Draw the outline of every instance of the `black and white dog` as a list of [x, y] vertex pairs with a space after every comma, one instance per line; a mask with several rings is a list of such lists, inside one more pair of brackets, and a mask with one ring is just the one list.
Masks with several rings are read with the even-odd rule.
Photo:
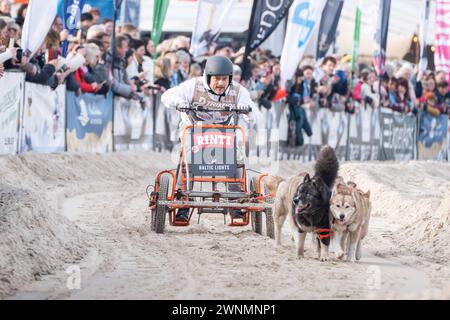
[[304, 256], [304, 244], [307, 232], [313, 233], [316, 240], [319, 259], [322, 261], [327, 261], [331, 234], [329, 216], [331, 191], [338, 172], [339, 166], [334, 150], [331, 147], [327, 146], [321, 149], [318, 159], [315, 165], [315, 174], [311, 177], [306, 171], [300, 174], [280, 183], [277, 189], [274, 206], [275, 230], [275, 237], [277, 245], [281, 245], [281, 228], [288, 217], [295, 243], [297, 255], [299, 258]]

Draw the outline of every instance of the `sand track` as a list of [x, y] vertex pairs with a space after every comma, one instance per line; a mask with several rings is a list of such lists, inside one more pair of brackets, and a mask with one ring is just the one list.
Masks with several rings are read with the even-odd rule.
[[[9, 235], [9, 243], [0, 242], [1, 266], [0, 280], [0, 296], [10, 299], [302, 299], [428, 298], [450, 298], [448, 255], [449, 239], [448, 218], [450, 207], [445, 199], [450, 189], [450, 165], [432, 162], [388, 163], [344, 163], [340, 172], [343, 176], [356, 182], [365, 190], [370, 189], [373, 197], [373, 215], [368, 237], [363, 246], [363, 260], [359, 263], [349, 263], [333, 260], [325, 263], [317, 260], [309, 236], [305, 260], [296, 260], [288, 229], [284, 229], [284, 247], [276, 248], [272, 239], [255, 234], [250, 227], [232, 228], [223, 225], [223, 216], [204, 215], [199, 225], [195, 216], [194, 224], [187, 228], [169, 227], [163, 236], [149, 231], [147, 204], [145, 188], [156, 172], [165, 166], [168, 155], [123, 153], [111, 155], [29, 155], [18, 157], [0, 157], [5, 179], [1, 181], [2, 195], [15, 188], [24, 192], [15, 192], [15, 201], [1, 201], [1, 215], [8, 213], [6, 221], [0, 219], [0, 233]], [[39, 191], [38, 201], [46, 200], [49, 208], [35, 207], [27, 221], [14, 219], [13, 213], [21, 213], [25, 195]], [[51, 253], [51, 263], [41, 269], [36, 281], [27, 273], [33, 263], [42, 263], [47, 251], [63, 250], [66, 254], [60, 258]], [[40, 260], [25, 259], [20, 255], [4, 258], [8, 246], [18, 245], [36, 251]], [[74, 265], [81, 269], [81, 290], [67, 289], [67, 268]], [[281, 175], [288, 176], [312, 166], [289, 162], [282, 166]], [[43, 247], [37, 247], [42, 243], [31, 240], [48, 238], [52, 234], [54, 239], [66, 239]], [[13, 274], [5, 272], [7, 267], [23, 271]], [[29, 238], [16, 243], [25, 234], [29, 234]], [[61, 229], [70, 233], [57, 233]], [[40, 221], [34, 218], [39, 213]]]

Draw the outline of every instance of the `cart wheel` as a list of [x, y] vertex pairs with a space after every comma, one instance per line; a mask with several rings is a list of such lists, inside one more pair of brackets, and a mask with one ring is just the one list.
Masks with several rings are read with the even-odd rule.
[[156, 219], [155, 221], [156, 217], [156, 209], [157, 208], [151, 210], [151, 230], [154, 231], [155, 229]]
[[[257, 233], [262, 235], [262, 212], [251, 212], [252, 224], [252, 230], [256, 232]], [[257, 181], [258, 181], [256, 177], [252, 177], [250, 184], [250, 190], [253, 191], [257, 191]]]
[[[267, 209], [265, 210], [266, 222], [266, 235], [271, 238], [273, 239], [275, 238], [274, 229], [274, 222], [272, 209]], [[266, 202], [269, 203], [273, 204], [274, 203], [274, 199], [272, 197], [268, 197], [267, 199], [266, 197]], [[266, 187], [265, 185], [264, 188], [265, 194], [268, 194], [269, 192]]]
[[[157, 232], [155, 233], [164, 233], [165, 229], [165, 223], [167, 211], [166, 205], [161, 205], [157, 203], [156, 209], [151, 222], [155, 225], [151, 228]], [[158, 192], [158, 200], [167, 200], [168, 191], [169, 187], [169, 178], [166, 176], [162, 176], [161, 179]]]

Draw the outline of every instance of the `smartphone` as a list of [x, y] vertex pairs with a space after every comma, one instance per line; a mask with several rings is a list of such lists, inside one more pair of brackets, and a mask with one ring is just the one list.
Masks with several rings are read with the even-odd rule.
[[16, 55], [16, 60], [20, 62], [22, 61], [23, 55], [23, 50], [22, 48], [18, 48], [16, 52], [17, 52]]
[[68, 69], [67, 65], [63, 64], [65, 65], [62, 65], [60, 69], [62, 72], [66, 72]]

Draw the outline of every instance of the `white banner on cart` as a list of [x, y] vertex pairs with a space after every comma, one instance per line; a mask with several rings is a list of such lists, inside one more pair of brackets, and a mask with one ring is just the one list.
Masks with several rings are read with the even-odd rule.
[[20, 107], [23, 99], [24, 79], [24, 73], [18, 73], [6, 72], [0, 80], [0, 154], [13, 154], [17, 153], [18, 143], [18, 126]]
[[43, 153], [58, 152], [65, 152], [65, 119], [66, 101], [65, 96], [66, 90], [64, 85], [59, 86], [54, 90], [47, 86], [27, 82], [25, 86], [25, 97], [20, 135], [21, 139], [20, 152], [39, 152]]

